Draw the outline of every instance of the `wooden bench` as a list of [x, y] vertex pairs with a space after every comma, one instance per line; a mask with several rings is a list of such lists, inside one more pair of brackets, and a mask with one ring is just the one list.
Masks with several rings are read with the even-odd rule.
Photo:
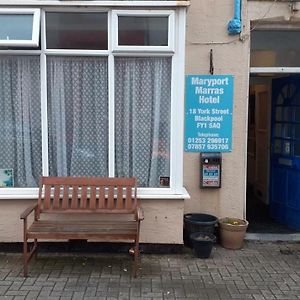
[[[137, 276], [139, 249], [139, 241], [140, 221], [144, 219], [142, 211], [137, 200], [136, 178], [130, 178], [71, 177], [41, 177], [40, 181], [39, 190], [38, 202], [24, 211], [20, 217], [23, 221], [23, 236], [24, 276], [26, 277], [28, 273], [28, 264], [33, 255], [37, 253], [38, 240], [42, 239], [51, 240], [62, 240], [76, 239], [110, 241], [134, 242], [134, 277]], [[32, 224], [28, 227], [28, 216], [34, 211]], [[28, 242], [29, 239], [33, 239], [33, 247], [29, 251]]]

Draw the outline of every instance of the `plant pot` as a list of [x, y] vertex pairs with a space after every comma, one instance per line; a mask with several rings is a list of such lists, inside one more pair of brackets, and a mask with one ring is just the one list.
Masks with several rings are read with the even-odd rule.
[[194, 253], [196, 257], [201, 258], [209, 258], [214, 244], [216, 240], [216, 237], [212, 234], [205, 233], [199, 232], [195, 232], [190, 235], [190, 240], [192, 241]]
[[221, 245], [225, 248], [230, 249], [234, 249], [234, 250], [242, 248], [243, 242], [248, 225], [248, 221], [240, 219], [234, 218], [224, 218], [219, 220], [219, 229]]

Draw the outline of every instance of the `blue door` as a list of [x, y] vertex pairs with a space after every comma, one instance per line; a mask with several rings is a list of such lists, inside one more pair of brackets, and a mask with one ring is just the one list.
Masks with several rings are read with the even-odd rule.
[[300, 230], [300, 76], [290, 76], [288, 77], [273, 80], [272, 89], [272, 121], [271, 144], [270, 193], [270, 212], [271, 216], [280, 223], [287, 225], [288, 227]]

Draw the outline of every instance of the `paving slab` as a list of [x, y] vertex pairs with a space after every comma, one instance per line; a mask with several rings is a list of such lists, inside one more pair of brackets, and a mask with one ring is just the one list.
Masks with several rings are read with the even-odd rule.
[[300, 299], [300, 243], [246, 241], [242, 250], [227, 250], [217, 245], [213, 250], [211, 257], [207, 259], [196, 258], [188, 248], [184, 254], [142, 254], [138, 279], [132, 277], [133, 258], [127, 254], [103, 253], [99, 254], [69, 253], [40, 253], [36, 260], [32, 260], [29, 267], [29, 277], [23, 278], [22, 274], [22, 255], [18, 253], [0, 253], [0, 299], [40, 299], [45, 300], [58, 299], [62, 300], [91, 299], [115, 299], [120, 300], [133, 299], [174, 299], [178, 300], [189, 299], [210, 299], [214, 300], [249, 299], [263, 300], [268, 299]]

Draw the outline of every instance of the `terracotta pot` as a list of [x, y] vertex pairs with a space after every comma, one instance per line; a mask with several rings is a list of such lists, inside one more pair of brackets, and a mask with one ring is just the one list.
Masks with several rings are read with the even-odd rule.
[[[243, 244], [243, 242], [248, 225], [248, 221], [240, 219], [234, 218], [225, 218], [219, 220], [219, 228], [221, 245], [225, 248], [230, 249], [241, 249]], [[239, 224], [231, 224], [234, 223], [236, 222]]]

